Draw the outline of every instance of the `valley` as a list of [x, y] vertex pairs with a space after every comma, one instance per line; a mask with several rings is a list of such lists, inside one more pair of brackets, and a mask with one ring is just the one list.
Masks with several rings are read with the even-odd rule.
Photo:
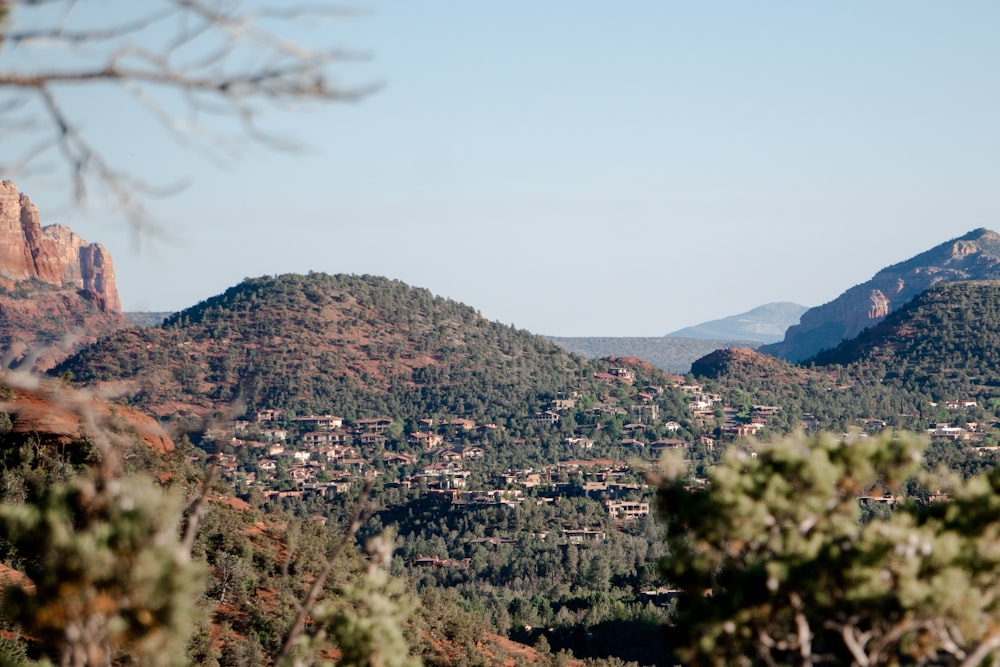
[[[46, 310], [52, 322], [25, 334], [28, 319], [6, 316], [1, 434], [5, 454], [0, 517], [12, 537], [26, 532], [21, 508], [80, 501], [72, 511], [114, 525], [121, 518], [96, 502], [123, 480], [139, 479], [152, 496], [133, 496], [144, 507], [166, 493], [185, 499], [179, 525], [196, 525], [184, 551], [204, 577], [181, 653], [190, 664], [268, 665], [281, 660], [290, 642], [316, 659], [347, 659], [353, 642], [364, 635], [362, 652], [382, 643], [431, 665], [671, 665], [690, 654], [679, 582], [686, 577], [664, 532], [677, 521], [662, 508], [678, 469], [678, 496], [692, 503], [723, 483], [732, 460], [769, 461], [774, 440], [833, 437], [840, 447], [891, 447], [896, 433], [915, 433], [925, 440], [920, 470], [946, 469], [963, 481], [993, 474], [1000, 443], [1000, 284], [969, 267], [994, 267], [994, 233], [979, 230], [889, 271], [900, 284], [910, 275], [950, 276], [858, 315], [852, 295], [848, 329], [868, 318], [858, 334], [794, 363], [747, 346], [714, 347], [714, 340], [675, 339], [699, 354], [670, 373], [655, 359], [629, 355], [578, 355], [543, 337], [485, 319], [472, 307], [378, 276], [314, 273], [254, 277], [178, 313], [129, 325], [109, 297], [96, 303], [81, 282], [9, 276], [4, 314], [44, 307], [47, 294], [59, 292], [64, 311]], [[892, 507], [936, 507], [947, 494], [911, 472], [907, 480], [882, 480], [847, 489], [839, 500], [862, 524], [899, 516]], [[23, 577], [83, 577], [88, 569], [62, 570], [74, 560], [38, 562], [19, 537], [5, 544], [4, 569]], [[17, 651], [45, 653], [35, 638], [54, 628], [17, 624], [30, 606], [9, 607], [4, 627]], [[73, 321], [83, 334], [29, 374], [35, 356], [25, 351]], [[812, 325], [847, 305], [808, 310], [788, 334], [800, 343]], [[107, 306], [107, 321], [88, 329], [95, 304]], [[357, 634], [359, 621], [375, 623], [370, 635]], [[134, 558], [107, 543], [114, 558]], [[298, 626], [294, 610], [311, 610]], [[942, 256], [945, 269], [926, 268]]]

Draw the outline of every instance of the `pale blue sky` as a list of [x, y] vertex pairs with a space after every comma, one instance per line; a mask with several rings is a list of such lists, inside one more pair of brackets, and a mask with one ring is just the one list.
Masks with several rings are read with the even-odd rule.
[[1000, 228], [1000, 2], [862, 2], [457, 2], [354, 2], [365, 14], [327, 27], [331, 41], [372, 54], [368, 61], [339, 68], [346, 83], [381, 83], [381, 90], [359, 103], [268, 116], [268, 126], [307, 143], [308, 151], [290, 156], [252, 149], [220, 169], [173, 144], [106, 89], [70, 94], [87, 116], [86, 129], [134, 171], [160, 183], [188, 178], [188, 189], [152, 205], [178, 242], [145, 242], [136, 253], [129, 233], [111, 217], [72, 213], [41, 178], [18, 181], [42, 210], [43, 224], [62, 222], [111, 249], [126, 310], [175, 310], [216, 294], [247, 276], [315, 270], [385, 275], [467, 303], [491, 318], [544, 334], [572, 336], [653, 336], [776, 300], [817, 306], [889, 265], [978, 227]]

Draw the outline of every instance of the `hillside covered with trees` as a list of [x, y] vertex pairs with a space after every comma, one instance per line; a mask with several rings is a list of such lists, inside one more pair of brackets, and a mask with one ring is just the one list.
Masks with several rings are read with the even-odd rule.
[[345, 417], [386, 412], [403, 417], [445, 412], [478, 418], [489, 412], [529, 413], [530, 396], [561, 393], [585, 371], [585, 361], [530, 333], [485, 320], [472, 308], [396, 281], [376, 277], [313, 273], [249, 279], [221, 294], [168, 318], [160, 327], [118, 332], [61, 364], [53, 374], [70, 374], [76, 383], [126, 395], [130, 403], [159, 415], [205, 415], [237, 404], [250, 412], [262, 407], [289, 409], [302, 413], [322, 412], [334, 406]]

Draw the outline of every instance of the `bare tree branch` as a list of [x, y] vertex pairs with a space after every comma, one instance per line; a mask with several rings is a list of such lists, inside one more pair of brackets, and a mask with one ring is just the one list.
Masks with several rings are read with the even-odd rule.
[[[217, 161], [229, 160], [248, 142], [273, 150], [295, 150], [297, 144], [262, 131], [258, 122], [267, 111], [285, 111], [302, 103], [354, 102], [374, 91], [374, 86], [346, 86], [335, 77], [334, 66], [360, 60], [362, 56], [334, 46], [309, 44], [288, 31], [353, 14], [343, 8], [325, 4], [289, 6], [237, 0], [145, 0], [141, 3], [124, 3], [125, 15], [109, 19], [107, 25], [95, 24], [94, 16], [114, 15], [104, 7], [99, 15], [91, 9], [95, 0], [0, 0], [0, 45], [14, 55], [35, 56], [12, 59], [10, 66], [0, 66], [0, 94], [7, 93], [12, 99], [0, 99], [0, 123], [5, 135], [32, 146], [17, 162], [0, 167], [7, 177], [25, 172], [31, 163], [53, 154], [64, 167], [76, 202], [84, 204], [91, 189], [107, 194], [136, 230], [146, 235], [158, 232], [144, 201], [158, 190], [107, 157], [109, 153], [87, 138], [72, 109], [61, 101], [61, 95], [71, 88], [104, 84], [120, 88], [137, 102], [137, 108], [155, 120], [175, 143]], [[14, 127], [24, 131], [26, 120], [3, 117], [6, 112], [24, 108], [34, 99], [45, 122], [34, 127], [38, 142], [10, 132]], [[215, 115], [239, 132], [240, 139], [227, 141], [209, 124], [207, 114]], [[61, 16], [53, 20], [53, 9], [62, 8]]]
[[323, 567], [314, 579], [304, 599], [297, 605], [298, 613], [287, 634], [281, 650], [274, 662], [275, 665], [284, 665], [291, 656], [303, 631], [307, 619], [313, 612], [332, 569], [340, 559], [364, 523], [370, 516], [369, 502], [374, 485], [373, 480], [369, 479], [364, 487], [352, 513], [350, 524], [327, 558]]

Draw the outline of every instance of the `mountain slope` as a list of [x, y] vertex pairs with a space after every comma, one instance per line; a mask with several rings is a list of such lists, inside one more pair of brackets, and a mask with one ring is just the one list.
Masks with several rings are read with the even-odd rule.
[[1000, 387], [1000, 281], [964, 281], [940, 284], [926, 291], [870, 329], [830, 350], [822, 352], [813, 359], [817, 366], [863, 364], [886, 378], [915, 386], [939, 386], [951, 378], [962, 378], [962, 394], [980, 393], [975, 386]]
[[963, 236], [944, 243], [914, 257], [881, 270], [867, 282], [853, 287], [831, 302], [808, 310], [802, 316], [799, 324], [789, 328], [782, 342], [764, 346], [762, 352], [793, 361], [801, 361], [857, 335], [863, 330], [876, 324], [891, 312], [934, 285], [945, 282], [1000, 279], [1000, 234], [986, 229], [977, 229]]
[[1000, 402], [1000, 281], [962, 281], [937, 284], [858, 336], [812, 358], [809, 365], [796, 366], [779, 359], [748, 350], [720, 350], [693, 363], [692, 373], [710, 383], [732, 403], [770, 404], [781, 405], [790, 425], [801, 415], [810, 414], [818, 428], [839, 431], [876, 418], [895, 428], [919, 430], [956, 415], [944, 409], [947, 402], [966, 402], [976, 410], [960, 413], [966, 421], [993, 422]]
[[203, 416], [222, 408], [282, 407], [311, 413], [335, 409], [347, 418], [380, 410], [401, 418], [443, 410], [461, 414], [486, 414], [485, 403], [527, 413], [537, 393], [558, 392], [582, 372], [585, 361], [532, 334], [485, 320], [471, 308], [396, 281], [378, 277], [311, 273], [250, 279], [194, 307], [171, 316], [159, 327], [123, 331], [104, 339], [60, 365], [54, 372], [70, 371], [77, 382], [125, 394], [134, 403], [159, 415]]
[[746, 312], [688, 327], [666, 334], [666, 337], [708, 339], [726, 341], [752, 341], [764, 343], [772, 343], [782, 340], [786, 330], [791, 326], [798, 323], [800, 316], [809, 308], [790, 302], [773, 302], [757, 307]]

